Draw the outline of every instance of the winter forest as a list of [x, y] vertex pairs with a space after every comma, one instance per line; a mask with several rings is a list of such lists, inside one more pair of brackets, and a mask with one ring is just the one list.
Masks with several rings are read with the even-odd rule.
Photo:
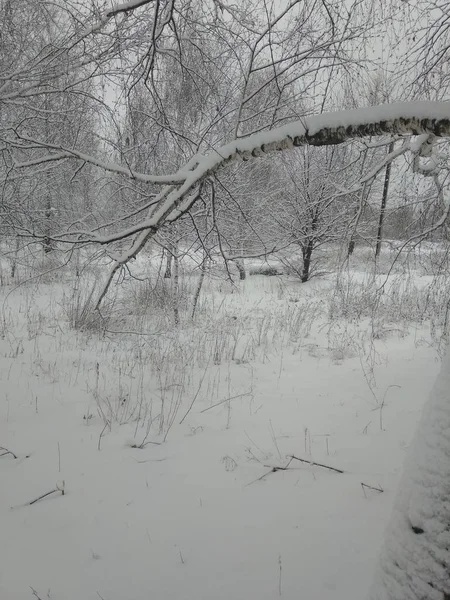
[[450, 354], [447, 350], [450, 312], [450, 4], [433, 0], [0, 0], [0, 600], [450, 600]]

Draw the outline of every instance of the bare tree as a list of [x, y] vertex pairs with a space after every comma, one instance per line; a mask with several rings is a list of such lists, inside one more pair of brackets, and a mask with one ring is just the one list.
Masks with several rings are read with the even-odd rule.
[[[351, 179], [350, 171], [354, 161], [348, 145], [319, 148], [302, 147], [298, 151], [287, 154], [282, 162], [282, 172], [281, 179], [284, 183], [281, 201], [272, 208], [272, 217], [277, 223], [286, 242], [287, 250], [281, 254], [283, 261], [304, 283], [323, 269], [323, 257], [319, 255], [321, 250], [326, 252], [336, 248], [342, 243], [350, 220], [354, 202], [345, 191], [345, 187]], [[301, 255], [300, 265], [296, 252], [299, 248]]]

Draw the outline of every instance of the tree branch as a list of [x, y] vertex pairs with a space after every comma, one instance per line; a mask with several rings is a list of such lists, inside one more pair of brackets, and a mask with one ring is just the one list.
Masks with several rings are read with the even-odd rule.
[[130, 1], [120, 4], [106, 13], [106, 18], [110, 18], [118, 14], [132, 12], [138, 8], [150, 3], [155, 0], [130, 0]]

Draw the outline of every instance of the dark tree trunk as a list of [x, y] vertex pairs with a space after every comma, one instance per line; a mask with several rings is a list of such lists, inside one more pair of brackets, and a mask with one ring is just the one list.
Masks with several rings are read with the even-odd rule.
[[[43, 249], [45, 254], [50, 253], [53, 249], [53, 242], [51, 238], [53, 226], [52, 220], [53, 214], [51, 187], [51, 171], [46, 171], [46, 191], [45, 210], [44, 214], [45, 218], [45, 236], [43, 240]], [[48, 119], [45, 123], [46, 138], [49, 138], [50, 130]], [[46, 98], [45, 103], [47, 109], [48, 107]]]
[[[377, 233], [375, 256], [377, 258], [380, 254], [381, 250], [383, 227], [385, 214], [389, 188], [390, 181], [391, 165], [390, 161], [386, 166], [385, 176], [383, 190], [381, 206], [380, 211], [378, 228]], [[389, 146], [388, 153], [393, 153], [395, 143], [392, 141]]]
[[244, 265], [241, 261], [237, 260], [236, 259], [235, 263], [239, 272], [239, 279], [241, 280], [245, 280], [246, 278], [246, 273]]
[[174, 322], [177, 327], [180, 322], [179, 303], [180, 299], [179, 280], [179, 259], [177, 254], [173, 255], [174, 272], [172, 294], [173, 304], [174, 318]]
[[301, 282], [304, 283], [308, 281], [310, 276], [311, 260], [314, 247], [314, 242], [310, 239], [306, 246], [302, 247], [303, 265], [301, 277]]
[[51, 235], [52, 221], [52, 213], [51, 198], [49, 194], [48, 194], [46, 202], [45, 219], [45, 226], [46, 234], [43, 240], [43, 245], [44, 253], [46, 254], [50, 253], [53, 249], [53, 243], [50, 236]]
[[173, 255], [171, 251], [167, 249], [164, 251], [166, 255], [166, 266], [164, 276], [165, 279], [170, 279], [172, 276], [172, 265]]
[[20, 237], [16, 236], [15, 241], [15, 246], [13, 258], [11, 265], [11, 278], [14, 278], [16, 273], [17, 265], [19, 250], [19, 238]]

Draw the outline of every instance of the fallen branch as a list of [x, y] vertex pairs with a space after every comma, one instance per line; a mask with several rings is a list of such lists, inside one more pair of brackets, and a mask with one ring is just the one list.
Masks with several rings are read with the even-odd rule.
[[9, 455], [13, 456], [14, 459], [17, 459], [18, 457], [17, 455], [8, 449], [0, 446], [0, 453], [1, 451], [0, 457], [4, 456]]
[[50, 491], [27, 503], [27, 505], [32, 505], [43, 499], [48, 496], [54, 493], [60, 492], [62, 494], [60, 495], [65, 495], [65, 482], [63, 481], [61, 486], [57, 485], [56, 488]]
[[258, 478], [248, 483], [247, 485], [251, 485], [251, 484], [261, 480], [263, 479], [270, 474], [279, 471], [285, 471], [290, 470], [289, 467], [294, 457], [290, 457], [290, 459], [286, 465], [287, 466], [276, 466], [264, 465], [265, 467], [271, 469]]
[[367, 497], [365, 490], [365, 488], [367, 488], [376, 491], [380, 493], [383, 493], [384, 491], [381, 487], [381, 486], [378, 487], [369, 485], [362, 482], [361, 481], [361, 486], [365, 497]]
[[300, 458], [294, 455], [290, 455], [289, 458], [300, 461], [301, 462], [309, 464], [311, 466], [316, 466], [328, 469], [329, 470], [342, 474], [344, 473], [344, 471], [331, 466], [319, 463], [309, 460]]

